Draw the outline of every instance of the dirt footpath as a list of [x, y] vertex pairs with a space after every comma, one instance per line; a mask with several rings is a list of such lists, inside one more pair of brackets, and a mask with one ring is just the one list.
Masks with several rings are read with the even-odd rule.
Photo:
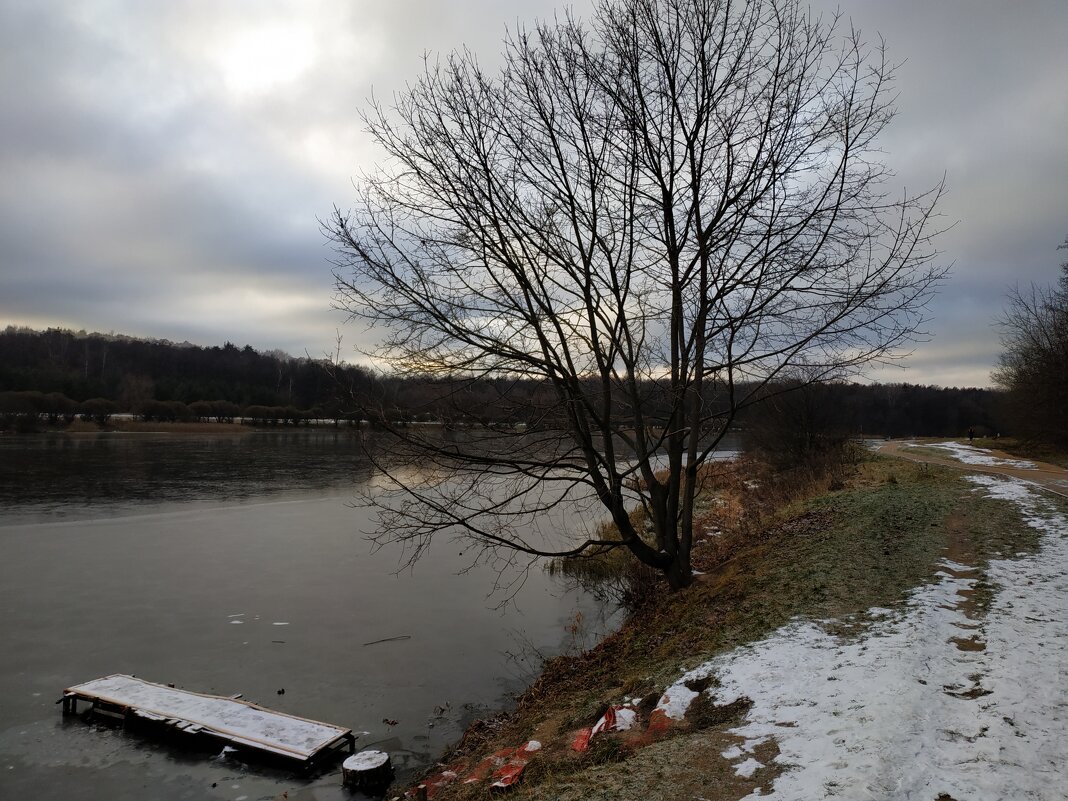
[[[1068, 470], [1051, 464], [1018, 458], [999, 450], [979, 448], [956, 443], [926, 443], [904, 440], [890, 440], [879, 446], [878, 452], [922, 463], [929, 463], [958, 468], [965, 471], [1007, 476], [1029, 482], [1063, 497], [1068, 497]], [[938, 451], [947, 445], [952, 445], [952, 450]], [[967, 458], [969, 453], [974, 453], [976, 461]], [[954, 458], [962, 453], [966, 454], [964, 458]]]

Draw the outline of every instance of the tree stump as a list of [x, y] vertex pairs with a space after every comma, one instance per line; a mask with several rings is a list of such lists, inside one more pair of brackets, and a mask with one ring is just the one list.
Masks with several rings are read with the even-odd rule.
[[342, 765], [342, 782], [344, 786], [357, 790], [374, 792], [384, 790], [393, 780], [393, 770], [389, 755], [385, 752], [374, 750], [365, 750], [347, 758]]

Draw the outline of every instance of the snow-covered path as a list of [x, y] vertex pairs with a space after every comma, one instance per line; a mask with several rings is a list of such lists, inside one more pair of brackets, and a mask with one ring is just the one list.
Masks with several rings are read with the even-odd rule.
[[1032, 484], [1036, 484], [1058, 495], [1068, 498], [1068, 470], [1053, 464], [1029, 460], [1016, 459], [1005, 452], [972, 446], [952, 441], [938, 442], [925, 442], [892, 440], [881, 443], [876, 450], [882, 453], [919, 462], [929, 462], [987, 474], [1013, 477]]
[[[1016, 503], [1027, 523], [1041, 533], [1040, 548], [1034, 553], [990, 562], [981, 573], [972, 566], [944, 562], [936, 581], [917, 590], [899, 610], [871, 610], [875, 620], [859, 635], [845, 639], [830, 634], [814, 622], [796, 622], [762, 641], [717, 658], [684, 676], [676, 686], [695, 678], [714, 675], [720, 687], [709, 690], [719, 705], [747, 696], [754, 704], [743, 725], [733, 730], [742, 740], [724, 754], [742, 775], [761, 775], [752, 750], [770, 737], [777, 743], [783, 774], [765, 784], [763, 797], [808, 801], [825, 798], [936, 801], [987, 801], [1068, 798], [1068, 522], [1038, 490], [1015, 479], [984, 475], [970, 477], [978, 491]], [[990, 586], [981, 603], [974, 592], [980, 580]]]

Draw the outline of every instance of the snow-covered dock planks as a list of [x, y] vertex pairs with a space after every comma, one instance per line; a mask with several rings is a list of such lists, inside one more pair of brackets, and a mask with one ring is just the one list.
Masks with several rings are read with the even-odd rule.
[[341, 750], [354, 751], [355, 739], [350, 729], [277, 712], [237, 698], [196, 693], [146, 681], [129, 675], [115, 674], [67, 688], [63, 696], [64, 713], [76, 713], [78, 701], [90, 702], [94, 710], [120, 718], [128, 722], [138, 720], [164, 726], [173, 731], [211, 736], [227, 743], [310, 764]]

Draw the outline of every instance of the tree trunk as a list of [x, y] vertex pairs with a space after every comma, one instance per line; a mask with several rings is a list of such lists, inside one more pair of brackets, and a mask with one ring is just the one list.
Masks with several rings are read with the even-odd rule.
[[691, 567], [689, 554], [680, 552], [676, 556], [672, 563], [664, 573], [672, 590], [681, 590], [691, 585], [693, 581], [693, 575]]

